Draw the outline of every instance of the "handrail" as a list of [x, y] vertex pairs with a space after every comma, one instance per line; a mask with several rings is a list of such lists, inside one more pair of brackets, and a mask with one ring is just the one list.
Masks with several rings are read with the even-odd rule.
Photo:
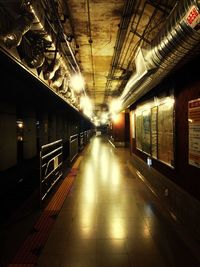
[[62, 142], [62, 139], [59, 139], [59, 140], [52, 142], [42, 146], [41, 149], [43, 149], [51, 146], [59, 143], [60, 142]]
[[70, 137], [70, 142], [73, 138], [74, 140], [78, 135], [79, 134], [75, 134], [71, 136]]
[[63, 174], [62, 170], [63, 158], [63, 144], [62, 139], [61, 139], [54, 142], [49, 143], [42, 146], [40, 152], [40, 204], [41, 206], [42, 202], [46, 197], [51, 190], [55, 185], [57, 181], [61, 178]]
[[75, 135], [70, 136], [70, 145], [69, 143], [70, 147], [69, 147], [70, 149], [70, 161], [71, 163], [76, 156], [77, 156], [78, 152], [78, 134], [73, 134]]

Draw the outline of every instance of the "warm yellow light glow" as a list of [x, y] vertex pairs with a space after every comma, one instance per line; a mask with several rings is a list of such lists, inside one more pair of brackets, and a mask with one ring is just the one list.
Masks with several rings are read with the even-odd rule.
[[174, 105], [175, 99], [171, 97], [166, 97], [166, 100], [165, 98], [164, 103], [168, 105], [170, 107]]
[[143, 112], [143, 116], [148, 116], [150, 113], [150, 107], [149, 109], [145, 109]]
[[146, 113], [147, 116], [147, 112], [150, 112], [151, 108], [165, 104], [163, 105], [165, 105], [169, 108], [171, 108], [174, 104], [175, 100], [174, 97], [170, 96], [167, 97], [161, 98], [159, 99], [158, 97], [154, 97], [154, 100], [150, 101], [150, 102], [143, 105], [137, 107], [136, 111], [136, 115], [138, 116], [142, 114]]
[[99, 139], [94, 139], [92, 150], [91, 152], [94, 160], [96, 159], [99, 154], [100, 144], [100, 143]]
[[114, 114], [112, 113], [118, 113], [120, 111], [122, 103], [121, 103], [120, 99], [113, 99], [110, 104], [109, 111], [110, 109], [110, 113]]
[[97, 120], [98, 121], [94, 121], [95, 126], [100, 126], [100, 122]]
[[150, 112], [151, 107], [152, 108], [153, 105], [154, 107], [153, 103], [154, 102], [150, 103], [149, 103], [141, 106], [137, 108], [136, 113], [136, 115], [140, 115], [145, 112], [147, 116], [148, 112]]
[[154, 100], [152, 105], [157, 106], [159, 106], [159, 101], [158, 97], [154, 97]]
[[144, 224], [143, 231], [143, 235], [145, 238], [149, 238], [150, 236], [150, 232], [147, 226], [145, 225]]
[[114, 123], [115, 123], [119, 122], [120, 118], [120, 114], [112, 114], [111, 118]]
[[70, 83], [71, 86], [74, 91], [78, 93], [82, 91], [80, 90], [83, 90], [85, 86], [85, 82], [82, 76], [78, 74], [74, 74], [76, 75], [71, 76]]
[[108, 122], [108, 113], [107, 112], [103, 112], [101, 115], [101, 124], [107, 124]]
[[19, 123], [18, 126], [19, 128], [23, 128], [23, 123]]
[[99, 164], [101, 172], [101, 178], [104, 183], [107, 183], [109, 181], [110, 175], [110, 158], [107, 153], [107, 151], [103, 149], [102, 151], [101, 151]]
[[120, 180], [120, 171], [119, 167], [118, 162], [114, 161], [113, 163], [112, 161], [111, 171], [110, 175], [111, 175], [110, 179], [112, 184], [112, 189], [114, 189], [119, 188]]
[[17, 124], [18, 128], [23, 128], [23, 122], [21, 121], [17, 121]]
[[117, 218], [118, 216], [118, 210], [114, 210], [112, 211], [113, 213], [111, 218], [110, 216], [110, 234], [113, 239], [120, 239], [125, 238], [126, 234], [126, 229], [124, 224], [124, 220], [120, 219], [122, 218]]
[[91, 109], [92, 105], [91, 100], [90, 101], [89, 97], [85, 96], [82, 96], [80, 99], [80, 106], [82, 109], [90, 107]]
[[83, 111], [84, 114], [89, 117], [92, 118], [93, 112], [93, 105], [89, 97], [85, 96], [82, 96], [80, 99], [80, 107]]

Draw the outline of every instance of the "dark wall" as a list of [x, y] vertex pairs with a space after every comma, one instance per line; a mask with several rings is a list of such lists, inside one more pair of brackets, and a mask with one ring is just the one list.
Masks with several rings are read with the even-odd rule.
[[[198, 67], [199, 62], [199, 58], [196, 58], [185, 66], [172, 75], [156, 88], [146, 95], [131, 107], [132, 111], [136, 108], [137, 104], [143, 103], [151, 99], [159, 94], [165, 95], [165, 91], [166, 92], [174, 87], [175, 105], [175, 130], [174, 134], [175, 140], [174, 149], [175, 149], [174, 153], [175, 159], [174, 169], [158, 161], [159, 160], [152, 159], [153, 167], [195, 197], [195, 198], [200, 199], [200, 169], [196, 167], [192, 166], [188, 164], [188, 103], [189, 101], [200, 97], [200, 77]], [[147, 155], [144, 153], [136, 149], [135, 139], [131, 139], [132, 141], [132, 152], [146, 162], [147, 160]]]
[[112, 137], [113, 137], [115, 142], [125, 142], [125, 113], [120, 113], [115, 117], [117, 118], [113, 121], [112, 126]]
[[198, 68], [194, 67], [197, 66], [198, 60], [194, 61], [195, 65], [191, 63], [184, 70], [179, 72], [179, 79], [177, 79], [175, 92], [176, 104], [175, 108], [176, 110], [175, 114], [176, 132], [176, 166], [177, 180], [180, 185], [185, 189], [191, 193], [197, 198], [200, 199], [200, 169], [196, 167], [192, 166], [188, 164], [188, 146], [189, 142], [188, 137], [188, 101], [195, 99], [200, 98], [200, 76], [198, 72]]
[[127, 112], [122, 112], [118, 114], [117, 114], [115, 119], [112, 122], [112, 129], [110, 129], [110, 133], [109, 133], [112, 137], [114, 141], [114, 142], [118, 143], [122, 143], [126, 146], [129, 146], [130, 140], [130, 132], [129, 130], [130, 126], [130, 122], [129, 113]]
[[[42, 145], [59, 139], [63, 139], [63, 158], [66, 163], [69, 156], [69, 141], [70, 135], [79, 134], [80, 129], [90, 129], [92, 125], [89, 121], [56, 95], [44, 85], [4, 54], [0, 51], [0, 137], [0, 202], [3, 203], [2, 210], [4, 219], [13, 210], [36, 190], [39, 190], [39, 152]], [[19, 128], [20, 123], [23, 123], [23, 127]]]

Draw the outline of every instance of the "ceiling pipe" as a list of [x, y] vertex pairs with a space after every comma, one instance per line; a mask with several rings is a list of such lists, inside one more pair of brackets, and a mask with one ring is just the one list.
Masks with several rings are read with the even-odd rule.
[[50, 6], [52, 9], [54, 13], [55, 19], [57, 30], [58, 36], [61, 35], [60, 37], [64, 40], [67, 48], [69, 52], [69, 55], [64, 55], [66, 56], [70, 66], [75, 73], [81, 73], [79, 66], [70, 45], [69, 40], [68, 42], [67, 37], [64, 32], [63, 26], [59, 17], [59, 16], [55, 1], [53, 0], [49, 0]]
[[69, 81], [67, 76], [65, 75], [62, 82], [61, 86], [59, 88], [59, 92], [65, 95], [69, 89]]
[[35, 46], [34, 48], [33, 46], [33, 52], [32, 50], [31, 56], [27, 57], [25, 57], [25, 61], [30, 68], [38, 68], [42, 66], [44, 64], [45, 60], [45, 56], [43, 52], [43, 50], [42, 52], [39, 46]]
[[14, 23], [14, 25], [12, 29], [8, 32], [5, 34], [1, 34], [0, 37], [0, 42], [6, 47], [10, 49], [13, 47], [15, 47], [19, 46], [22, 40], [23, 35], [30, 30], [34, 20], [34, 17], [32, 13], [28, 12], [24, 12]]
[[55, 73], [58, 69], [60, 67], [60, 63], [59, 59], [56, 58], [54, 61], [54, 59], [49, 62], [51, 63], [49, 63], [47, 58], [46, 60], [43, 67], [43, 76], [44, 80], [51, 80], [53, 77]]
[[[156, 86], [175, 68], [177, 64], [184, 60], [186, 62], [187, 57], [191, 56], [193, 50], [195, 51], [200, 41], [200, 29], [199, 25], [200, 19], [200, 0], [181, 0], [170, 14], [162, 31], [160, 32], [148, 51], [143, 51], [142, 55], [145, 66], [144, 70], [142, 72], [138, 70], [139, 66], [136, 61], [136, 73], [133, 74], [126, 85], [120, 97], [122, 104], [122, 109], [125, 109], [135, 102], [141, 97]], [[137, 72], [141, 75], [140, 80], [138, 77]]]
[[116, 40], [113, 57], [112, 58], [111, 66], [109, 71], [108, 78], [106, 84], [106, 90], [105, 99], [107, 98], [111, 89], [110, 88], [111, 82], [116, 70], [118, 66], [119, 60], [122, 50], [126, 36], [129, 25], [130, 22], [134, 11], [135, 10], [136, 2], [135, 0], [127, 0], [129, 1], [125, 1], [125, 2], [123, 10], [122, 17], [120, 22]]

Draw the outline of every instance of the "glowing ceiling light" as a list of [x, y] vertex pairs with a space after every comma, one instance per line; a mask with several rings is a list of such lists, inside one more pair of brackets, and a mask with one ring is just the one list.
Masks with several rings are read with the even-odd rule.
[[74, 91], [78, 93], [82, 91], [80, 90], [83, 90], [85, 86], [85, 82], [83, 78], [80, 74], [76, 74], [72, 76], [71, 75], [70, 84], [71, 86]]
[[24, 121], [18, 120], [17, 123], [17, 127], [19, 128], [23, 128], [24, 127], [23, 122]]
[[101, 124], [107, 124], [108, 122], [108, 114], [109, 113], [105, 112], [101, 114]]
[[83, 111], [84, 114], [89, 117], [92, 118], [93, 112], [93, 106], [91, 101], [89, 97], [85, 96], [82, 96], [80, 99], [80, 107]]
[[109, 108], [111, 113], [113, 114], [114, 113], [118, 113], [120, 110], [122, 106], [122, 104], [120, 100], [121, 99], [113, 99], [111, 103], [110, 102], [110, 107]]
[[117, 123], [118, 122], [120, 121], [120, 114], [112, 114], [111, 118], [113, 122]]
[[100, 123], [97, 121], [94, 122], [94, 123], [96, 127], [100, 126]]

